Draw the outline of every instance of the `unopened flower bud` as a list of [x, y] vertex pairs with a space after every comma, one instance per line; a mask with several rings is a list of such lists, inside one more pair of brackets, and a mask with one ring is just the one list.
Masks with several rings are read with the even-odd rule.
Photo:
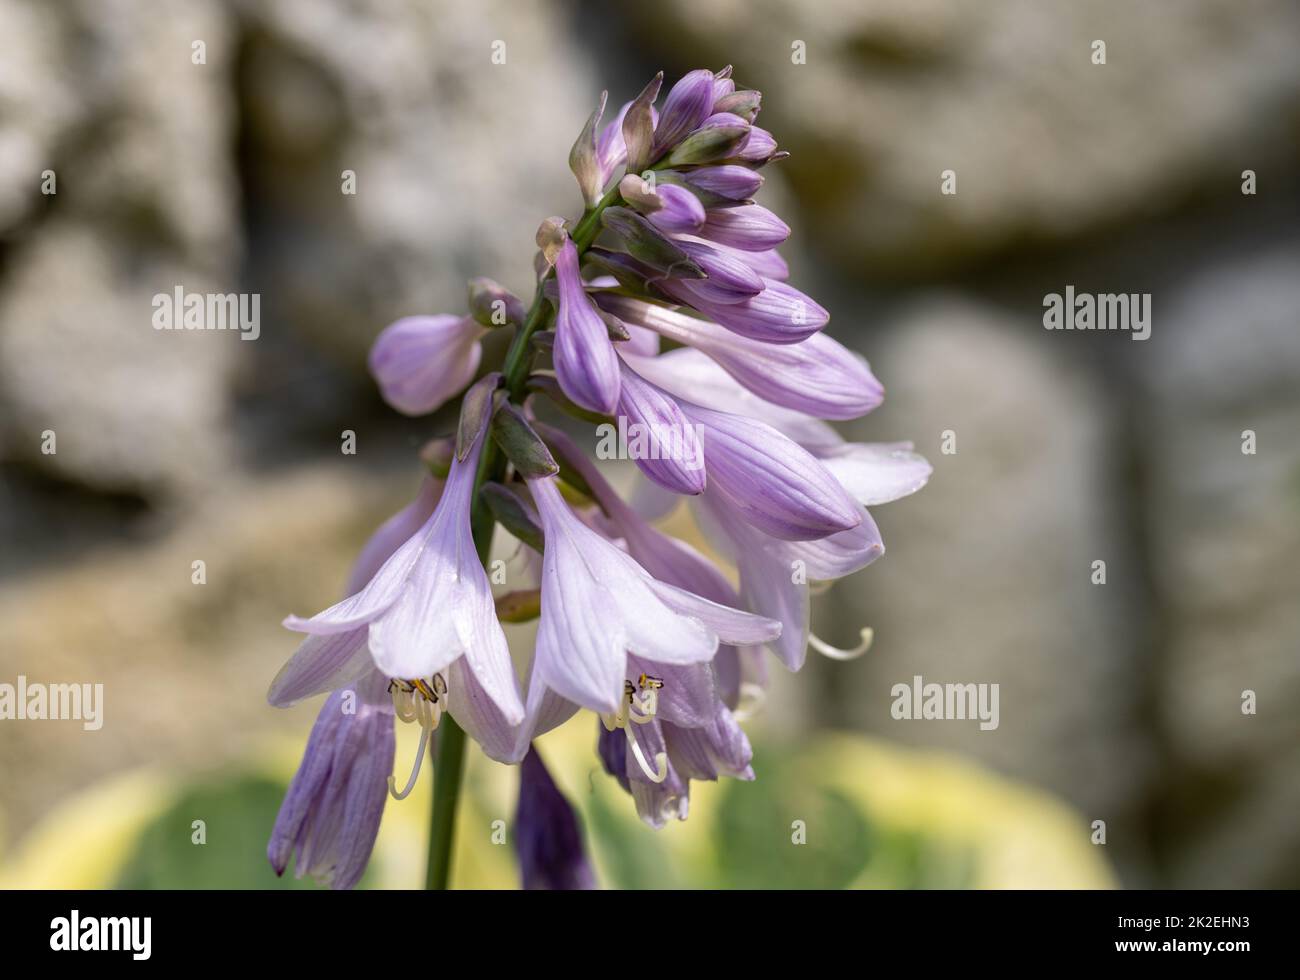
[[661, 184], [657, 191], [657, 195], [663, 206], [658, 210], [648, 216], [650, 222], [663, 231], [672, 234], [694, 234], [700, 229], [706, 218], [705, 210], [699, 198], [690, 190], [671, 184]]
[[717, 99], [713, 106], [713, 113], [728, 113], [736, 115], [748, 122], [753, 123], [759, 112], [761, 105], [761, 92], [754, 90], [741, 90], [728, 93]]
[[569, 159], [570, 170], [574, 173], [587, 208], [590, 208], [602, 197], [604, 182], [596, 144], [596, 130], [603, 115], [609, 93], [602, 91], [598, 104], [571, 149]]
[[675, 84], [668, 94], [655, 131], [653, 157], [657, 158], [699, 127], [710, 115], [714, 99], [714, 73], [706, 69], [699, 69], [686, 74]]
[[539, 436], [535, 433], [519, 408], [508, 401], [503, 400], [497, 406], [491, 421], [492, 440], [499, 445], [509, 461], [522, 476], [528, 479], [553, 475], [559, 472], [559, 468]]
[[544, 220], [539, 227], [535, 239], [547, 267], [553, 267], [556, 262], [559, 252], [568, 240], [568, 233], [564, 218], [553, 216]]
[[656, 122], [652, 106], [658, 94], [663, 81], [663, 73], [659, 72], [642, 91], [629, 107], [624, 116], [622, 124], [623, 141], [625, 145], [627, 173], [639, 173], [653, 162], [652, 152], [654, 143]]
[[657, 193], [657, 189], [641, 176], [634, 174], [626, 174], [619, 183], [619, 192], [623, 199], [643, 214], [648, 215], [660, 209], [664, 206]]
[[404, 317], [395, 322], [380, 333], [369, 353], [369, 368], [379, 385], [385, 401], [400, 412], [414, 416], [433, 412], [463, 389], [472, 379], [480, 363], [482, 352], [480, 340], [486, 330], [468, 316], [437, 315]]
[[520, 300], [494, 280], [484, 277], [479, 277], [468, 281], [468, 306], [470, 314], [476, 322], [486, 327], [497, 327], [509, 324], [522, 325], [526, 317], [526, 312]]
[[669, 166], [683, 166], [709, 163], [741, 155], [750, 135], [750, 125], [740, 117], [729, 113], [720, 113], [710, 117], [697, 129], [675, 146], [665, 160]]
[[708, 213], [701, 235], [713, 241], [746, 251], [767, 251], [780, 245], [789, 237], [790, 229], [780, 218], [767, 208], [755, 204], [741, 207], [713, 210]]
[[602, 212], [601, 221], [610, 230], [620, 237], [629, 254], [662, 274], [680, 278], [703, 278], [704, 273], [677, 244], [659, 231], [646, 219], [628, 208], [611, 207]]
[[741, 201], [750, 199], [761, 187], [764, 182], [763, 176], [755, 171], [741, 165], [730, 164], [718, 166], [704, 167], [686, 173], [684, 179], [694, 188], [705, 191], [727, 201]]

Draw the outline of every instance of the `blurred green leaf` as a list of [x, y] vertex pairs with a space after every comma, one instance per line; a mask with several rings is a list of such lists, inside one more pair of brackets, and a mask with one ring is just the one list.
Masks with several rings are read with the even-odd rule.
[[[144, 829], [134, 852], [124, 866], [116, 887], [135, 889], [289, 889], [318, 887], [308, 879], [299, 882], [288, 870], [283, 878], [277, 878], [266, 859], [266, 844], [285, 791], [284, 785], [262, 777], [236, 775], [203, 783], [186, 791], [177, 803]], [[195, 820], [205, 822], [206, 844], [193, 843]]]
[[[665, 889], [680, 888], [685, 884], [675, 872], [675, 862], [661, 838], [661, 834], [639, 821], [628, 820], [625, 813], [616, 813], [599, 792], [587, 795], [586, 809], [589, 846], [598, 852], [606, 880], [599, 882], [603, 887], [627, 889]], [[634, 806], [631, 797], [620, 790], [615, 802], [629, 809]], [[602, 772], [593, 774], [592, 779], [613, 779]]]
[[[838, 889], [853, 885], [888, 888], [956, 888], [968, 886], [973, 874], [975, 857], [972, 851], [944, 844], [919, 832], [903, 831], [877, 823], [855, 800], [820, 782], [827, 774], [798, 763], [794, 756], [767, 745], [754, 752], [763, 762], [763, 775], [753, 783], [727, 781], [714, 830], [714, 847], [724, 885], [740, 888]], [[795, 821], [803, 821], [804, 843], [794, 844]]]

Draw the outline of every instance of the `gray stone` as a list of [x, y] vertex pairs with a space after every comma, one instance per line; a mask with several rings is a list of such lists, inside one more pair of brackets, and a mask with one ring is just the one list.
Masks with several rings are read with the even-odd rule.
[[[204, 481], [220, 468], [225, 456], [225, 424], [234, 335], [170, 334], [153, 330], [151, 298], [158, 293], [234, 290], [236, 204], [230, 162], [229, 23], [219, 6], [198, 0], [172, 4], [164, 17], [146, 0], [48, 5], [18, 18], [7, 3], [0, 15], [21, 28], [19, 69], [30, 62], [37, 93], [25, 108], [26, 132], [36, 149], [0, 157], [0, 221], [28, 214], [32, 224], [7, 247], [7, 272], [0, 286], [0, 433], [3, 455], [98, 489], [165, 495]], [[37, 215], [40, 168], [56, 171], [57, 191]], [[55, 432], [57, 453], [41, 453], [41, 432]], [[207, 43], [206, 64], [191, 63], [194, 40]], [[21, 203], [6, 202], [13, 188], [21, 188]], [[42, 165], [24, 176], [37, 157]]]
[[[862, 624], [875, 628], [874, 648], [853, 664], [813, 663], [852, 697], [840, 707], [846, 720], [902, 742], [959, 751], [1012, 775], [1045, 786], [1075, 804], [1087, 820], [1107, 820], [1111, 857], [1133, 878], [1145, 865], [1134, 810], [1153, 774], [1154, 757], [1141, 709], [1142, 679], [1130, 592], [1134, 561], [1114, 514], [1123, 489], [1115, 485], [1105, 460], [1112, 421], [1098, 385], [1079, 364], [1042, 342], [1047, 335], [1033, 320], [956, 299], [929, 299], [904, 312], [873, 345], [873, 367], [888, 387], [884, 406], [850, 429], [855, 438], [890, 441], [911, 438], [936, 469], [928, 486], [910, 498], [871, 509], [887, 548], [882, 560], [834, 586], [820, 614], [830, 642], [847, 645]], [[999, 684], [999, 728], [985, 732], [972, 720], [899, 720], [891, 717], [891, 688], [919, 674], [926, 682]], [[1092, 563], [1107, 561], [1107, 585], [1091, 584]], [[955, 455], [940, 451], [946, 429], [955, 434]]]
[[[467, 279], [486, 274], [531, 298], [535, 228], [548, 214], [579, 214], [582, 200], [567, 166], [568, 152], [602, 89], [583, 54], [546, 6], [430, 0], [355, 7], [294, 0], [277, 4], [240, 3], [248, 40], [243, 84], [252, 157], [249, 177], [257, 206], [251, 246], [258, 280], [265, 283], [273, 328], [303, 338], [355, 371], [363, 370], [366, 349], [380, 329], [401, 315], [463, 310]], [[345, 169], [355, 173], [356, 195], [341, 193]], [[493, 42], [504, 41], [505, 64], [493, 64]]]
[[[1152, 537], [1153, 573], [1166, 634], [1157, 705], [1167, 751], [1169, 792], [1181, 805], [1162, 810], [1165, 857], [1176, 887], [1288, 887], [1295, 883], [1276, 856], [1300, 849], [1300, 832], [1295, 819], [1300, 781], [1300, 717], [1294, 709], [1300, 698], [1300, 465], [1300, 336], [1295, 312], [1300, 306], [1300, 250], [1292, 244], [1221, 262], [1190, 277], [1191, 283], [1168, 302], [1160, 320], [1167, 336], [1159, 355], [1143, 361], [1149, 479], [1144, 500]], [[1242, 454], [1244, 429], [1256, 433], [1256, 455]], [[1256, 692], [1257, 714], [1243, 714], [1243, 691]]]

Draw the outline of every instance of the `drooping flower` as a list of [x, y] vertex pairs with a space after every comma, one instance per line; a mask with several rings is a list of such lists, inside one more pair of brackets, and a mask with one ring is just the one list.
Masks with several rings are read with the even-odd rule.
[[488, 331], [470, 316], [436, 315], [404, 317], [383, 330], [371, 348], [368, 365], [387, 403], [404, 414], [415, 416], [433, 412], [467, 387], [478, 369], [482, 355], [481, 337]]
[[308, 875], [336, 889], [352, 888], [361, 878], [374, 845], [387, 796], [395, 748], [393, 705], [386, 690], [387, 680], [373, 670], [352, 688], [338, 690], [325, 701], [310, 735], [302, 763], [293, 778], [274, 825], [266, 853], [278, 876], [293, 864], [296, 877]]
[[[267, 696], [270, 704], [277, 707], [287, 707], [319, 694], [340, 689], [354, 683], [373, 669], [373, 662], [368, 653], [368, 626], [363, 625], [347, 632], [307, 636], [273, 681]], [[350, 595], [360, 591], [374, 576], [393, 553], [425, 524], [433, 513], [443, 491], [443, 480], [426, 477], [415, 500], [381, 525], [364, 546], [350, 573], [345, 592]]]
[[736, 644], [764, 643], [778, 635], [780, 627], [773, 621], [728, 607], [653, 578], [639, 563], [580, 520], [563, 500], [553, 477], [528, 480], [545, 536], [540, 620], [527, 699], [528, 718], [522, 734], [532, 737], [548, 691], [569, 702], [607, 716], [624, 711], [628, 655], [662, 666], [682, 666], [709, 662], [721, 641]]
[[811, 453], [860, 505], [871, 506], [890, 502], [920, 490], [930, 478], [933, 467], [906, 442], [882, 443], [857, 443], [846, 440], [828, 424], [811, 414], [768, 402], [748, 390], [719, 363], [696, 349], [680, 348], [657, 357], [630, 357], [641, 373], [661, 388], [710, 408], [740, 413], [768, 424]]
[[528, 890], [589, 890], [597, 887], [595, 877], [583, 847], [581, 824], [574, 809], [555, 784], [535, 748], [530, 748], [521, 762], [519, 793], [515, 821], [515, 838], [523, 887]]
[[858, 507], [834, 477], [808, 452], [763, 421], [727, 412], [719, 412], [683, 400], [680, 407], [689, 419], [703, 430], [705, 470], [709, 482], [748, 522], [767, 535], [782, 540], [807, 540], [825, 537], [857, 526], [862, 521]]
[[[730, 710], [739, 701], [739, 652], [732, 645], [722, 645], [712, 664], [662, 665], [629, 654], [625, 676], [623, 711], [602, 718], [601, 750], [607, 769], [616, 761], [624, 787], [634, 796], [640, 815], [653, 826], [661, 826], [666, 819], [685, 819], [691, 779], [716, 780], [721, 774], [743, 779], [751, 778], [749, 745]], [[717, 566], [691, 546], [652, 527], [624, 501], [565, 433], [538, 423], [537, 430], [580, 473], [609, 522], [611, 534], [621, 537], [629, 554], [656, 579], [726, 606], [736, 606], [740, 600]], [[653, 712], [646, 714], [647, 690], [653, 690]], [[722, 678], [719, 671], [737, 668], [736, 676]]]
[[596, 303], [626, 324], [647, 328], [666, 338], [704, 352], [749, 391], [770, 402], [825, 419], [853, 419], [865, 414], [881, 404], [883, 389], [864, 361], [825, 334], [817, 333], [798, 344], [770, 344], [736, 335], [718, 324], [675, 309], [607, 291], [595, 292]]
[[430, 691], [440, 677], [448, 710], [468, 729], [487, 725], [492, 731], [482, 732], [485, 748], [510, 742], [503, 730], [521, 722], [523, 711], [507, 643], [496, 616], [493, 594], [473, 541], [470, 520], [474, 483], [485, 436], [479, 431], [462, 458], [453, 458], [443, 494], [430, 518], [394, 552], [360, 591], [309, 619], [289, 616], [284, 625], [316, 637], [348, 637], [365, 627], [368, 652], [379, 671], [389, 678], [426, 683]]

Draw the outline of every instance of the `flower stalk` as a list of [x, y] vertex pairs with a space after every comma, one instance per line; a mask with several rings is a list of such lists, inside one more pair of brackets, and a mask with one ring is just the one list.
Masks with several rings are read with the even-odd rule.
[[[449, 886], [459, 799], [462, 782], [466, 741], [464, 731], [448, 716], [440, 725], [434, 769], [434, 791], [430, 814], [430, 829], [425, 890], [446, 890]], [[528, 341], [546, 323], [548, 305], [543, 292], [543, 276], [524, 321], [515, 334], [503, 362], [504, 387], [510, 402], [519, 404], [523, 402], [534, 353]], [[496, 520], [481, 491], [485, 483], [500, 481], [506, 474], [507, 460], [495, 442], [489, 439], [481, 455], [473, 489], [471, 527], [479, 559], [487, 568]], [[601, 228], [600, 218], [605, 209], [621, 202], [621, 196], [616, 186], [602, 197], [575, 226], [571, 236], [580, 258], [593, 243]]]

